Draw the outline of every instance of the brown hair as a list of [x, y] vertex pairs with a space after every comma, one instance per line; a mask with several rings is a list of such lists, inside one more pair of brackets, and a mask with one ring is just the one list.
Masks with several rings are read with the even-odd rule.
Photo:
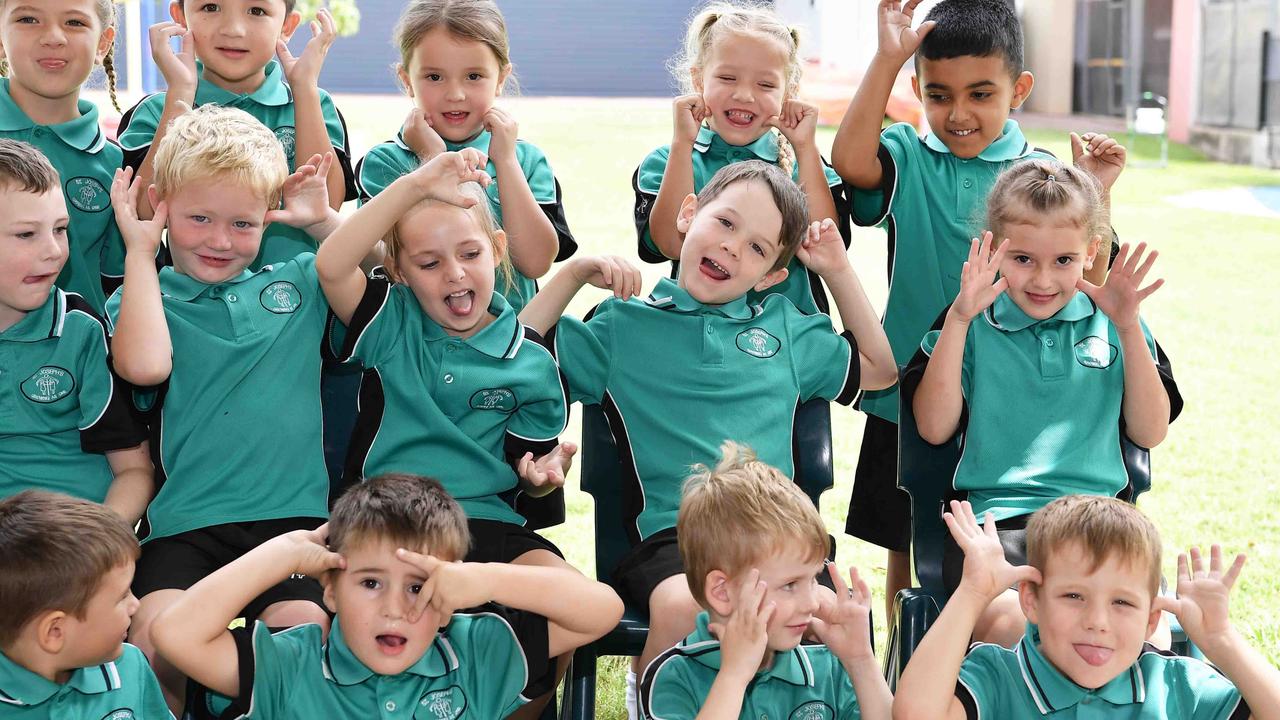
[[132, 531], [122, 518], [102, 505], [60, 494], [39, 490], [25, 490], [0, 502], [0, 606], [0, 648], [11, 645], [25, 626], [44, 611], [61, 610], [83, 619], [89, 602], [108, 572], [140, 557], [139, 544]]
[[1091, 572], [1110, 558], [1117, 558], [1133, 567], [1145, 569], [1148, 575], [1148, 588], [1154, 597], [1160, 584], [1162, 546], [1158, 531], [1150, 520], [1132, 504], [1112, 497], [1074, 495], [1056, 499], [1032, 515], [1027, 525], [1026, 542], [1028, 563], [1044, 574], [1050, 553], [1075, 542], [1092, 561]]
[[[501, 71], [511, 66], [509, 40], [504, 17], [493, 0], [409, 0], [393, 30], [393, 43], [400, 51], [402, 68], [407, 72], [415, 50], [422, 38], [435, 27], [442, 26], [452, 35], [484, 44], [491, 50]], [[508, 85], [514, 83], [514, 75], [507, 78]]]
[[[118, 102], [116, 89], [117, 77], [113, 59], [114, 51], [114, 41], [112, 46], [103, 57], [102, 65], [107, 78], [107, 87], [112, 105], [118, 112], [122, 111]], [[115, 0], [93, 0], [94, 5], [97, 16], [102, 26], [102, 31], [115, 26], [116, 22], [116, 15]], [[9, 68], [7, 60], [0, 60], [0, 76], [7, 77], [9, 73]], [[0, 9], [6, 4], [8, 0], [0, 0]]]
[[778, 240], [781, 251], [771, 270], [777, 270], [786, 266], [794, 256], [809, 228], [809, 216], [806, 196], [799, 186], [779, 167], [760, 160], [750, 160], [727, 165], [719, 170], [697, 195], [698, 208], [702, 208], [716, 198], [728, 187], [738, 182], [757, 181], [765, 184], [772, 194], [775, 205], [782, 215], [781, 231]]
[[352, 486], [336, 501], [330, 514], [328, 546], [332, 551], [341, 553], [347, 548], [369, 542], [389, 540], [398, 546], [415, 551], [425, 551], [445, 561], [461, 560], [466, 554], [471, 540], [465, 515], [457, 503], [435, 479], [403, 473], [389, 473], [371, 478]]
[[726, 440], [721, 447], [722, 458], [714, 469], [699, 464], [693, 468], [694, 474], [686, 481], [677, 521], [678, 544], [690, 590], [696, 600], [706, 608], [705, 581], [708, 573], [717, 569], [732, 576], [748, 569], [755, 563], [786, 547], [804, 549], [812, 561], [824, 559], [829, 551], [829, 537], [820, 515], [807, 495], [792, 481], [775, 468], [759, 460], [748, 447]]
[[41, 195], [61, 186], [58, 173], [43, 153], [29, 143], [7, 139], [0, 139], [0, 189], [11, 191], [19, 191]]
[[1100, 183], [1091, 173], [1048, 158], [1034, 158], [1017, 163], [999, 175], [988, 196], [986, 227], [999, 237], [999, 228], [1014, 222], [1024, 222], [1052, 213], [1066, 219], [1086, 232], [1086, 239], [1108, 233], [1108, 218]]

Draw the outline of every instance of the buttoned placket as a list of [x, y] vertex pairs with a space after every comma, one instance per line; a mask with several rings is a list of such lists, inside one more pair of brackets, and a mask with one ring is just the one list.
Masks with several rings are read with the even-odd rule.
[[1066, 374], [1066, 365], [1064, 361], [1064, 352], [1061, 334], [1063, 323], [1056, 321], [1045, 321], [1034, 326], [1033, 332], [1039, 347], [1039, 361], [1041, 376], [1045, 379], [1052, 379], [1062, 377]]

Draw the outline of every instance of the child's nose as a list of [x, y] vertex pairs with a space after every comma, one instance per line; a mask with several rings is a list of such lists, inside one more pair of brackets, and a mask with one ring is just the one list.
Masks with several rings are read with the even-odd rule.
[[446, 99], [450, 101], [459, 102], [465, 99], [465, 92], [461, 84], [462, 83], [453, 82], [448, 85], [446, 91]]
[[67, 244], [57, 236], [51, 233], [46, 240], [44, 252], [46, 260], [56, 260], [65, 257], [68, 253]]
[[45, 23], [45, 31], [41, 37], [42, 43], [46, 45], [63, 45], [66, 41], [66, 36], [60, 23]]

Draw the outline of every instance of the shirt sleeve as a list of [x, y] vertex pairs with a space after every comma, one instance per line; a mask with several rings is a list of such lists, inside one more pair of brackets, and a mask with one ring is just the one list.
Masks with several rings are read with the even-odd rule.
[[954, 694], [961, 702], [969, 720], [978, 720], [985, 718], [1006, 717], [1000, 714], [1002, 704], [1000, 695], [1006, 688], [1024, 686], [1021, 677], [1013, 677], [1002, 656], [1006, 651], [998, 646], [986, 644], [974, 644], [969, 650], [961, 666]]
[[164, 102], [164, 93], [158, 93], [145, 97], [123, 115], [119, 123], [117, 138], [123, 152], [123, 166], [131, 168], [136, 172], [141, 166], [156, 134]]
[[551, 223], [557, 235], [558, 249], [555, 261], [560, 262], [572, 256], [577, 251], [577, 244], [568, 227], [562, 202], [562, 192], [558, 180], [554, 175], [544, 153], [535, 145], [522, 141], [518, 141], [523, 151], [519, 153], [522, 169], [529, 187], [535, 200]]
[[[475, 672], [473, 683], [485, 700], [493, 703], [493, 712], [479, 712], [476, 717], [505, 717], [531, 700], [553, 690], [555, 681], [555, 668], [549, 657], [548, 620], [540, 615], [492, 604], [481, 607], [467, 626], [467, 644], [475, 655], [466, 665]], [[446, 631], [452, 635], [453, 625]]]
[[[295, 671], [304, 664], [304, 645], [312, 631], [305, 628], [289, 631], [285, 634], [273, 634], [265, 624], [258, 620], [252, 628], [238, 628], [231, 631], [237, 649], [240, 693], [232, 702], [227, 715], [243, 718], [279, 718], [285, 713], [291, 688], [291, 670]], [[315, 643], [319, 648], [318, 626], [310, 626], [316, 629]], [[293, 634], [301, 634], [297, 640], [293, 638]], [[241, 715], [230, 715], [234, 711]]]
[[679, 655], [662, 655], [647, 668], [641, 681], [638, 700], [643, 720], [695, 720], [711, 688], [695, 688], [683, 666], [688, 661]]
[[115, 662], [120, 674], [128, 673], [128, 678], [132, 686], [132, 693], [137, 702], [134, 711], [137, 717], [149, 720], [174, 719], [168, 708], [158, 681], [145, 656], [139, 649], [132, 645], [125, 644], [123, 657]]
[[833, 219], [836, 223], [846, 248], [850, 247], [852, 231], [851, 223], [852, 207], [852, 188], [844, 183], [826, 158], [822, 158], [824, 174], [835, 206], [836, 215]]
[[885, 221], [892, 210], [892, 203], [898, 183], [900, 169], [908, 162], [909, 155], [920, 142], [915, 128], [906, 123], [897, 123], [883, 131], [877, 153], [882, 169], [881, 183], [878, 188], [864, 190], [849, 185], [849, 204], [853, 222], [860, 226], [868, 227], [878, 225]]
[[566, 316], [559, 321], [547, 338], [559, 366], [568, 390], [568, 401], [598, 404], [606, 391], [611, 367], [612, 342], [611, 323], [615, 314], [612, 307], [618, 301], [610, 299], [593, 309], [585, 321]]
[[384, 190], [398, 178], [415, 170], [418, 166], [418, 161], [408, 152], [404, 151], [393, 142], [386, 142], [371, 148], [359, 162], [356, 168], [357, 187], [361, 204], [365, 203]]
[[638, 237], [638, 249], [639, 257], [646, 262], [653, 263], [669, 261], [657, 247], [652, 238], [649, 227], [650, 217], [666, 168], [670, 151], [670, 146], [665, 146], [650, 153], [642, 162], [633, 175], [632, 183], [635, 195], [634, 219]]
[[350, 201], [358, 198], [345, 119], [337, 108], [328, 92], [321, 90], [320, 95], [321, 108], [330, 142], [334, 150], [336, 159], [342, 170], [344, 181], [344, 199]]
[[542, 338], [531, 330], [526, 330], [521, 353], [529, 353], [537, 361], [533, 372], [538, 381], [529, 383], [529, 389], [539, 389], [533, 396], [521, 399], [507, 427], [507, 433], [518, 439], [536, 443], [554, 441], [565, 429], [568, 419], [567, 392], [557, 364], [550, 350], [542, 344]]
[[87, 326], [80, 355], [78, 399], [81, 416], [79, 421], [81, 449], [88, 453], [101, 453], [135, 447], [147, 439], [147, 428], [131, 403], [131, 387], [112, 370], [109, 352], [107, 323], [86, 307], [75, 307], [67, 321], [78, 327]]
[[405, 293], [396, 291], [397, 286], [384, 277], [375, 276], [367, 279], [365, 291], [345, 330], [345, 336], [337, 355], [338, 361], [359, 360], [367, 367], [375, 366], [387, 361], [398, 347], [403, 336], [403, 325], [409, 315], [405, 306], [412, 297], [406, 299]]
[[849, 330], [837, 335], [828, 316], [823, 314], [804, 315], [785, 298], [778, 296], [769, 296], [765, 301], [765, 313], [770, 312], [772, 306], [777, 306], [779, 312], [785, 312], [794, 371], [801, 400], [807, 400], [818, 397], [847, 405], [853, 402], [860, 385], [860, 361], [856, 341]]
[[1190, 720], [1248, 720], [1251, 716], [1249, 708], [1236, 686], [1213, 666], [1205, 662], [1188, 658], [1169, 659], [1170, 669], [1182, 669], [1186, 675], [1176, 683], [1173, 678], [1162, 679], [1173, 696], [1166, 699], [1170, 716], [1177, 714]]

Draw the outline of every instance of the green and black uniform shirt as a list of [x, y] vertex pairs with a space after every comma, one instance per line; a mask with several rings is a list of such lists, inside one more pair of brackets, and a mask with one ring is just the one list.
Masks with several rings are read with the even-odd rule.
[[144, 654], [136, 647], [125, 643], [121, 657], [103, 664], [75, 669], [66, 683], [55, 683], [18, 665], [0, 652], [0, 717], [13, 720], [173, 720], [158, 682]]

